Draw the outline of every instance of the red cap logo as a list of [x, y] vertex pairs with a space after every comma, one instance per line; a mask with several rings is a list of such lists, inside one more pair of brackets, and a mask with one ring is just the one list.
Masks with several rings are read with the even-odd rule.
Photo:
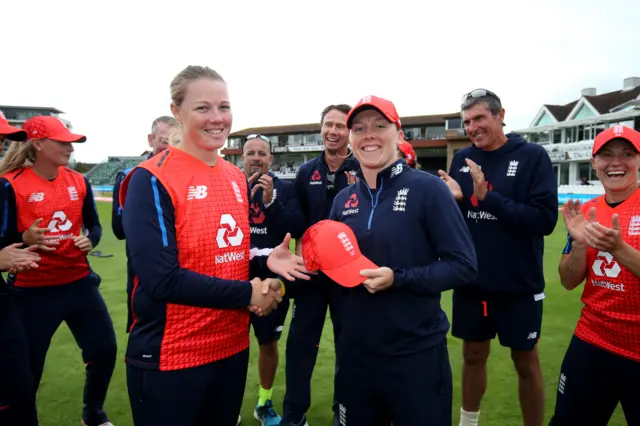
[[24, 123], [23, 128], [28, 134], [29, 139], [50, 139], [59, 142], [66, 142], [70, 143], [75, 142], [86, 142], [86, 136], [71, 133], [64, 123], [59, 118], [52, 116], [36, 116], [31, 118], [30, 118]]
[[624, 139], [631, 143], [636, 150], [640, 153], [640, 132], [628, 127], [618, 124], [601, 132], [596, 136], [592, 150], [592, 155], [595, 156], [603, 147], [606, 144], [612, 140], [619, 138]]
[[401, 129], [401, 123], [399, 115], [394, 105], [391, 101], [375, 96], [370, 95], [362, 98], [350, 111], [347, 116], [347, 128], [351, 129], [353, 120], [359, 111], [364, 108], [373, 108], [379, 111], [386, 119], [395, 124]]
[[323, 220], [310, 227], [302, 237], [302, 255], [306, 268], [311, 271], [320, 270], [337, 283], [345, 287], [354, 287], [362, 283], [366, 278], [360, 275], [360, 271], [364, 269], [374, 269], [379, 268], [361, 253], [355, 236], [350, 227], [343, 223], [330, 220]]

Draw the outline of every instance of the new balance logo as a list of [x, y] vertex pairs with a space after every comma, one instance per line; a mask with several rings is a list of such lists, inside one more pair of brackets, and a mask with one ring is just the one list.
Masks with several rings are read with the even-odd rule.
[[403, 165], [402, 164], [398, 164], [392, 168], [390, 176], [392, 178], [402, 173], [403, 169]]
[[508, 177], [515, 177], [517, 170], [517, 169], [519, 162], [514, 160], [515, 161], [510, 161], [506, 175]]
[[470, 167], [468, 166], [464, 166], [460, 168], [459, 171], [465, 173], [469, 173], [470, 169]]
[[187, 200], [198, 199], [202, 199], [206, 198], [207, 194], [207, 186], [203, 185], [199, 185], [197, 186], [189, 186]]
[[405, 212], [406, 208], [407, 197], [409, 190], [408, 188], [405, 188], [398, 190], [393, 206], [393, 211], [400, 211]]
[[537, 332], [533, 332], [529, 333], [527, 340], [528, 339], [537, 339]]
[[44, 193], [42, 192], [38, 193], [31, 193], [28, 199], [28, 202], [40, 202], [44, 200]]

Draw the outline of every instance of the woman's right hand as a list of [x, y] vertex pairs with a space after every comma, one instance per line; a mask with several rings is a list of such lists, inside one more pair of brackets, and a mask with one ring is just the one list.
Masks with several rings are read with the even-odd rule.
[[21, 243], [17, 243], [8, 246], [0, 250], [0, 270], [7, 271], [14, 273], [36, 268], [38, 267], [37, 261], [38, 263], [41, 259], [38, 254], [33, 251], [38, 248], [34, 246], [25, 249], [20, 247], [24, 245]]
[[587, 224], [587, 220], [582, 211], [581, 204], [579, 200], [575, 202], [572, 200], [568, 200], [563, 207], [562, 213], [565, 225], [573, 241], [580, 245], [586, 245], [585, 226]]
[[33, 224], [22, 234], [22, 239], [24, 243], [30, 246], [36, 246], [40, 249], [46, 251], [54, 251], [56, 246], [60, 245], [55, 236], [45, 236], [44, 233], [48, 231], [48, 228], [39, 228], [38, 225], [42, 222], [43, 218], [40, 218], [35, 220]]

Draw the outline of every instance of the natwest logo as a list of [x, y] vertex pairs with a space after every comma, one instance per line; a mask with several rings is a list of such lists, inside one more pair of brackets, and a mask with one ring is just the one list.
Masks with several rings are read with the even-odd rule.
[[216, 241], [219, 248], [226, 248], [230, 246], [235, 247], [239, 246], [242, 242], [244, 235], [231, 214], [222, 214], [220, 221], [220, 227], [217, 233]]
[[599, 251], [594, 262], [592, 266], [592, 271], [596, 276], [601, 277], [617, 278], [621, 271], [621, 269], [617, 261], [615, 261], [612, 255], [607, 252]]
[[245, 256], [245, 253], [241, 251], [236, 251], [238, 252], [234, 252], [226, 253], [222, 255], [216, 255], [215, 258], [215, 263], [218, 264], [238, 261], [243, 260], [244, 260]]
[[68, 219], [63, 211], [57, 211], [53, 214], [52, 218], [47, 227], [50, 232], [55, 233], [62, 231], [69, 231], [72, 227], [72, 222]]
[[355, 208], [358, 206], [359, 202], [356, 194], [355, 193], [351, 195], [345, 204], [345, 208]]

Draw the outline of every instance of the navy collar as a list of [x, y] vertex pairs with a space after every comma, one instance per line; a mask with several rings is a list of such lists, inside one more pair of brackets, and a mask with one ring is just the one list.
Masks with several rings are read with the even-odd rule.
[[[376, 188], [381, 188], [383, 179], [389, 181], [396, 178], [410, 168], [403, 159], [398, 159], [388, 167], [384, 169], [379, 172], [376, 178]], [[362, 171], [362, 167], [361, 166], [357, 174], [357, 175], [364, 184], [368, 186], [364, 178]]]

